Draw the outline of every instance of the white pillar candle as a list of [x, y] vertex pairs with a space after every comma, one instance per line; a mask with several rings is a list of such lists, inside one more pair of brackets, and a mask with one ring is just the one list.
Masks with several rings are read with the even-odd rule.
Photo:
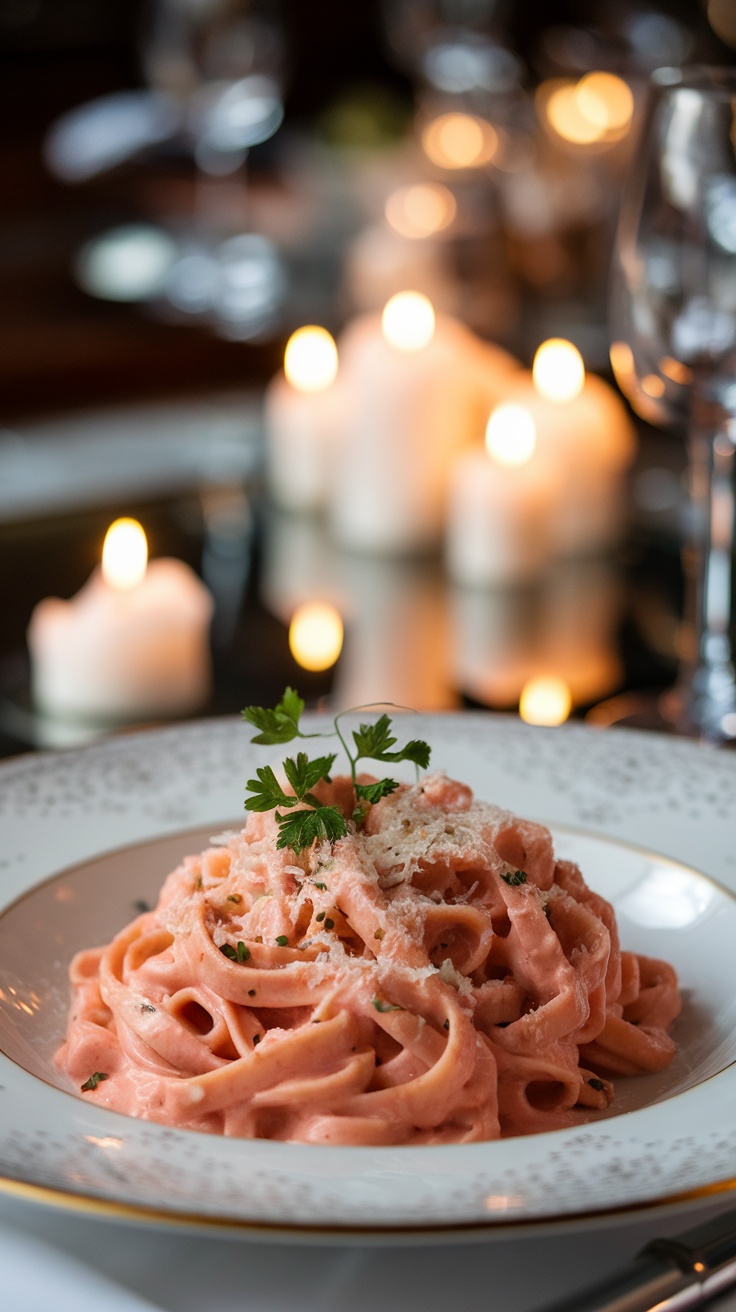
[[552, 526], [553, 550], [558, 555], [572, 555], [610, 548], [621, 538], [625, 520], [624, 476], [636, 450], [633, 426], [622, 400], [602, 379], [586, 374], [580, 354], [571, 343], [554, 338], [538, 348], [532, 373], [520, 372], [509, 386], [508, 399], [526, 407], [534, 418], [537, 432], [539, 459], [559, 482], [560, 492]]
[[77, 595], [68, 601], [47, 597], [34, 609], [28, 632], [34, 700], [40, 710], [57, 717], [116, 722], [181, 715], [197, 709], [206, 701], [210, 690], [210, 661], [208, 635], [213, 606], [209, 592], [185, 562], [163, 557], [147, 564], [145, 536], [135, 521], [123, 520], [110, 527], [103, 554], [103, 561]]
[[423, 550], [439, 544], [444, 524], [449, 473], [456, 456], [482, 429], [491, 394], [501, 395], [517, 363], [499, 348], [484, 347], [466, 327], [446, 316], [435, 317], [430, 300], [418, 293], [405, 291], [390, 299], [381, 315], [366, 315], [352, 322], [340, 342], [341, 373], [351, 406], [336, 450], [330, 509], [331, 530], [342, 545], [358, 550], [388, 554]]
[[269, 490], [275, 502], [286, 509], [307, 512], [320, 510], [326, 502], [334, 449], [342, 414], [341, 390], [337, 381], [338, 359], [336, 346], [330, 334], [319, 326], [305, 326], [293, 334], [287, 343], [283, 371], [272, 380], [265, 395], [266, 452], [266, 474]]
[[503, 404], [491, 413], [486, 432], [486, 449], [470, 449], [459, 457], [451, 474], [446, 541], [447, 570], [454, 582], [469, 586], [500, 586], [534, 578], [543, 571], [549, 554], [548, 522], [555, 490], [547, 472], [535, 458], [536, 432], [531, 413], [522, 406]]

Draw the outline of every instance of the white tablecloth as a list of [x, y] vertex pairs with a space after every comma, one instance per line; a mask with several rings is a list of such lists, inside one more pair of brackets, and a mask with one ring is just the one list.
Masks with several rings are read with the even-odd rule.
[[[0, 1306], [4, 1312], [77, 1312], [84, 1307], [99, 1312], [285, 1312], [444, 1312], [456, 1308], [469, 1312], [531, 1312], [616, 1270], [654, 1236], [675, 1234], [727, 1209], [723, 1202], [707, 1209], [552, 1235], [409, 1247], [267, 1243], [215, 1235], [199, 1235], [90, 1218], [0, 1196]], [[736, 1312], [736, 1290], [711, 1305], [713, 1312]]]

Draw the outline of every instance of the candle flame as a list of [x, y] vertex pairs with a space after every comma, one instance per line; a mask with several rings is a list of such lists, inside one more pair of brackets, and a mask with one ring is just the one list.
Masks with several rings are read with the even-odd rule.
[[141, 525], [135, 520], [128, 518], [122, 518], [117, 520], [108, 528], [103, 545], [102, 560], [102, 576], [107, 585], [117, 591], [129, 591], [141, 583], [146, 573], [148, 554], [146, 535]]
[[554, 675], [541, 675], [529, 679], [522, 689], [519, 706], [520, 717], [527, 723], [535, 725], [556, 726], [566, 721], [572, 708], [572, 698], [569, 686], [564, 680]]
[[298, 607], [292, 618], [289, 630], [289, 647], [294, 658], [302, 668], [312, 671], [322, 671], [328, 669], [337, 661], [342, 649], [344, 632], [343, 623], [339, 613], [331, 604], [322, 602], [308, 602]]
[[501, 404], [491, 414], [486, 428], [485, 443], [488, 454], [500, 464], [507, 467], [517, 467], [525, 464], [532, 458], [536, 445], [536, 428], [532, 414], [525, 407], [515, 404]]
[[557, 402], [568, 402], [576, 398], [582, 392], [585, 382], [585, 371], [583, 359], [577, 348], [570, 342], [563, 339], [553, 338], [543, 343], [538, 349], [534, 358], [532, 373], [535, 390], [546, 399]]
[[446, 229], [454, 220], [457, 209], [455, 198], [449, 189], [441, 184], [426, 183], [399, 187], [388, 197], [385, 207], [386, 220], [393, 229], [401, 235], [413, 239], [421, 239]]
[[382, 314], [382, 329], [385, 339], [393, 346], [405, 352], [417, 352], [425, 348], [432, 339], [435, 329], [435, 313], [431, 301], [421, 293], [412, 291], [398, 292], [388, 300]]
[[284, 369], [287, 380], [296, 390], [307, 393], [324, 391], [334, 382], [338, 369], [338, 356], [336, 344], [330, 333], [320, 326], [310, 325], [299, 328], [290, 336], [285, 349]]
[[431, 162], [443, 169], [461, 169], [478, 168], [490, 163], [497, 151], [499, 140], [497, 132], [487, 120], [467, 113], [451, 112], [437, 116], [426, 125], [422, 134], [422, 146]]

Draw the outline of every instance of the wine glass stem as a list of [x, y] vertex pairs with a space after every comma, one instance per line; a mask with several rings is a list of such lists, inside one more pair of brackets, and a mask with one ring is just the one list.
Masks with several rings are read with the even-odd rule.
[[733, 561], [736, 508], [734, 482], [736, 420], [722, 413], [715, 418], [712, 407], [700, 401], [695, 393], [690, 432], [691, 504], [694, 522], [683, 555], [686, 589], [685, 612], [685, 640], [688, 648], [676, 692], [682, 712], [702, 738], [719, 743], [736, 737], [736, 676], [733, 647]]

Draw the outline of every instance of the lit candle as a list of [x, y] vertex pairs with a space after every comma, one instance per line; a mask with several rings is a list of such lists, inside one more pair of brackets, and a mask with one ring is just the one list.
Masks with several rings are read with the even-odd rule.
[[524, 406], [534, 418], [537, 434], [539, 463], [547, 468], [560, 491], [551, 528], [553, 552], [558, 555], [571, 555], [610, 548], [620, 538], [624, 520], [624, 474], [635, 453], [634, 428], [621, 398], [602, 379], [586, 373], [581, 355], [572, 343], [560, 339], [552, 339], [542, 344], [536, 353], [532, 373], [520, 372], [510, 384], [508, 399]]
[[457, 583], [472, 586], [501, 585], [535, 577], [543, 570], [548, 556], [548, 518], [554, 487], [534, 456], [537, 440], [535, 422], [529, 410], [520, 405], [502, 404], [491, 413], [486, 430], [485, 450], [473, 449], [461, 454], [452, 472], [447, 526], [446, 557], [449, 576]]
[[266, 449], [266, 472], [269, 489], [276, 503], [288, 509], [309, 512], [322, 508], [326, 499], [334, 446], [341, 417], [341, 392], [337, 383], [338, 363], [337, 347], [331, 335], [322, 327], [310, 325], [298, 329], [290, 338], [286, 347], [283, 371], [272, 380], [265, 395]]
[[351, 404], [336, 452], [330, 511], [331, 528], [338, 542], [353, 549], [387, 553], [419, 551], [440, 543], [444, 522], [450, 469], [459, 452], [472, 440], [494, 400], [500, 397], [518, 366], [504, 351], [482, 344], [466, 327], [448, 316], [436, 316], [429, 298], [410, 290], [391, 297], [381, 315], [364, 315], [349, 325], [340, 344], [342, 376]]
[[117, 722], [181, 715], [199, 708], [207, 699], [210, 688], [209, 626], [212, 614], [211, 595], [189, 567], [179, 560], [164, 557], [147, 563], [147, 544], [142, 528], [133, 520], [118, 520], [110, 527], [104, 545], [101, 565], [71, 601], [46, 597], [34, 610], [28, 631], [34, 701], [41, 711], [62, 718]]

